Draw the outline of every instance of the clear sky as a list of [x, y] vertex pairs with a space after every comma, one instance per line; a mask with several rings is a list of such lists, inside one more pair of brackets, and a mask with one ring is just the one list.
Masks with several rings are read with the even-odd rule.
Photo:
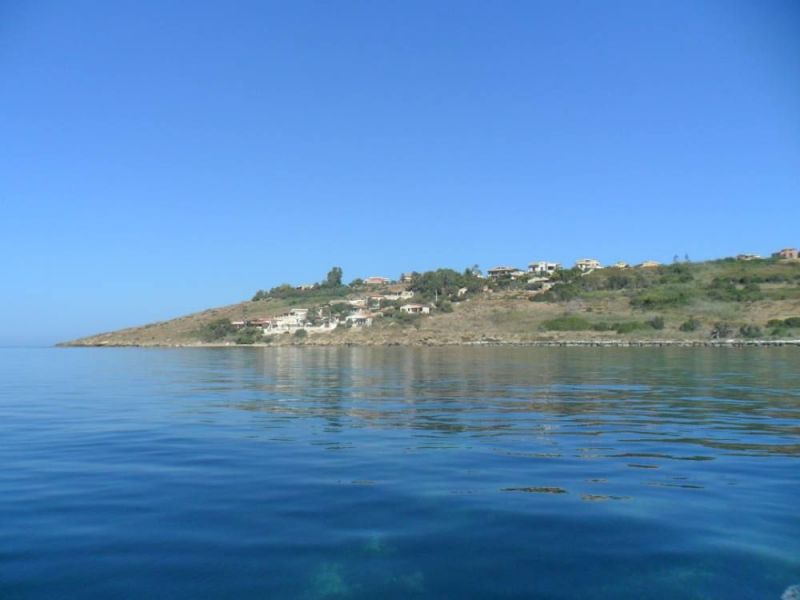
[[259, 288], [321, 280], [333, 264], [344, 268], [345, 279], [440, 267], [524, 265], [536, 258], [570, 263], [583, 255], [609, 261], [671, 260], [675, 254], [700, 259], [800, 245], [800, 4], [795, 1], [617, 1], [233, 2], [49, 1], [3, 0], [0, 11], [0, 344], [44, 343], [157, 320], [250, 297]]

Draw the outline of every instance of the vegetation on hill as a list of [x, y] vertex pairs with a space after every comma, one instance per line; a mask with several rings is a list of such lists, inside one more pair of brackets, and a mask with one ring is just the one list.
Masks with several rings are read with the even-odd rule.
[[[402, 285], [365, 285], [360, 279], [344, 285], [340, 267], [333, 267], [320, 283], [297, 287], [286, 284], [257, 292], [251, 301], [207, 311], [174, 320], [78, 340], [76, 344], [251, 344], [255, 343], [382, 344], [458, 343], [488, 341], [528, 342], [570, 340], [644, 340], [787, 339], [800, 337], [800, 262], [771, 260], [738, 261], [728, 259], [696, 263], [683, 262], [663, 266], [597, 270], [584, 274], [574, 268], [560, 271], [547, 281], [531, 276], [496, 280], [482, 277], [476, 266], [461, 272], [445, 268], [412, 275], [410, 282]], [[342, 320], [354, 309], [348, 301], [409, 288], [415, 294], [412, 301], [382, 299], [371, 329], [340, 327], [331, 333], [265, 337], [260, 327], [232, 325], [231, 320], [248, 322], [279, 315], [296, 306]], [[409, 315], [399, 308], [409, 302], [434, 306], [431, 316]]]

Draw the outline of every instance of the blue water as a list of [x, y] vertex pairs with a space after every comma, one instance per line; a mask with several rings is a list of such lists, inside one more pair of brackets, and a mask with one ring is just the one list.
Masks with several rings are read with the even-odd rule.
[[236, 349], [0, 349], [0, 598], [320, 598], [775, 599], [800, 579], [800, 349], [468, 349], [244, 348]]

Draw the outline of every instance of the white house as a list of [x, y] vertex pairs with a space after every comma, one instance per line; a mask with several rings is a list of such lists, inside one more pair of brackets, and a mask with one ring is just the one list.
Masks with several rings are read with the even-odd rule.
[[505, 266], [501, 265], [488, 270], [488, 274], [491, 278], [498, 279], [508, 277], [510, 277], [519, 270], [514, 267], [510, 266]]
[[405, 304], [400, 307], [401, 311], [408, 314], [429, 314], [431, 310], [429, 306], [417, 304]]
[[541, 261], [529, 263], [529, 272], [538, 275], [551, 275], [555, 272], [561, 269], [561, 265], [555, 262]]
[[263, 325], [264, 335], [279, 333], [293, 332], [299, 329], [306, 328], [307, 324], [308, 309], [302, 308], [292, 309], [286, 314], [271, 318], [266, 320]]
[[360, 310], [346, 317], [346, 322], [353, 327], [369, 327], [373, 324], [374, 315], [367, 311]]
[[575, 264], [576, 268], [585, 273], [590, 272], [597, 269], [601, 269], [602, 267], [601, 263], [597, 259], [584, 258], [582, 259], [578, 259]]

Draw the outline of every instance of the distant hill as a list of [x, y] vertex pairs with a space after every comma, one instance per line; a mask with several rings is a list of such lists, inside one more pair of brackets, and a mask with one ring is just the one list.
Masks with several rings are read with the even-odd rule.
[[[288, 286], [258, 292], [252, 300], [200, 312], [176, 319], [82, 338], [61, 344], [65, 346], [162, 346], [323, 344], [402, 345], [488, 343], [635, 342], [707, 342], [715, 340], [795, 340], [800, 338], [800, 261], [767, 259], [742, 261], [725, 259], [714, 261], [628, 268], [603, 268], [585, 274], [575, 270], [557, 271], [550, 279], [536, 278], [532, 274], [498, 279], [481, 278], [468, 270], [462, 273], [446, 269], [416, 275], [408, 284], [368, 286], [359, 281], [347, 286], [338, 283], [298, 289]], [[363, 328], [340, 326], [330, 333], [262, 335], [260, 327], [234, 327], [231, 322], [257, 323], [301, 306], [326, 316], [346, 318], [350, 301], [388, 294], [391, 298], [405, 288], [415, 291], [413, 302], [432, 307], [430, 315], [406, 315], [399, 307], [409, 300], [372, 300], [373, 325]]]

